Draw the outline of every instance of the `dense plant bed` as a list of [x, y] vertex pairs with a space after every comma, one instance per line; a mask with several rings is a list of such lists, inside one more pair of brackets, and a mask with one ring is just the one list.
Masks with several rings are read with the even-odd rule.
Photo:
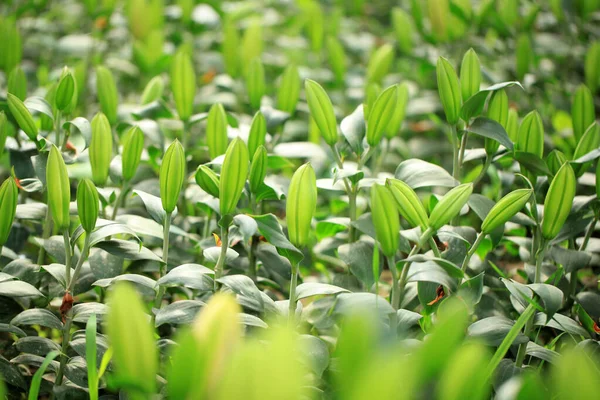
[[600, 7], [597, 1], [438, 0], [388, 1], [294, 1], [98, 0], [32, 1], [10, 0], [0, 3], [0, 324], [0, 398], [263, 399], [592, 399], [600, 395], [600, 296], [598, 283], [600, 239], [595, 236], [600, 210], [600, 127], [596, 120], [600, 82]]

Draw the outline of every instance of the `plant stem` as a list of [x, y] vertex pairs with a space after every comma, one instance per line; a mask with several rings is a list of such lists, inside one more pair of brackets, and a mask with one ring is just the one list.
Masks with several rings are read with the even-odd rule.
[[68, 228], [64, 230], [63, 235], [65, 250], [65, 280], [68, 284], [71, 280], [71, 259], [72, 257], [70, 241], [69, 232]]
[[487, 154], [486, 159], [481, 171], [474, 181], [473, 180], [473, 185], [476, 186], [483, 178], [487, 172], [492, 161], [492, 156], [488, 155]]
[[113, 221], [116, 219], [119, 207], [121, 206], [124, 201], [125, 196], [128, 190], [129, 190], [128, 183], [129, 182], [125, 181], [117, 198], [115, 201], [115, 206], [114, 206], [111, 218]]
[[288, 321], [289, 326], [293, 328], [295, 320], [296, 303], [297, 305], [296, 296], [296, 291], [298, 276], [298, 263], [290, 260], [291, 262], [291, 279], [289, 293]]
[[593, 232], [598, 221], [598, 218], [600, 214], [595, 214], [595, 215], [587, 230], [582, 243], [580, 246], [579, 251], [583, 251], [586, 249]]
[[[171, 221], [171, 213], [166, 213], [165, 218], [163, 224], [163, 250], [162, 254], [163, 262], [159, 267], [159, 279], [163, 277], [167, 271], [168, 267], [169, 238], [170, 229]], [[160, 285], [154, 302], [154, 307], [160, 308], [165, 291], [164, 286]]]
[[437, 258], [442, 258], [442, 256], [440, 250], [439, 250], [435, 241], [433, 238], [429, 238], [429, 240], [428, 241], [432, 251]]
[[460, 178], [459, 154], [458, 149], [459, 147], [458, 138], [455, 125], [451, 125], [451, 141], [453, 149], [453, 165], [452, 176], [458, 181]]
[[470, 248], [461, 266], [461, 270], [464, 272], [462, 273], [466, 272], [469, 262], [471, 258], [486, 235], [482, 232], [480, 232], [476, 238], [475, 242], [473, 244]]
[[[460, 143], [459, 160], [459, 167], [461, 168], [464, 161], [464, 155], [466, 148], [466, 147], [468, 140], [468, 133], [464, 132]], [[460, 178], [460, 173], [459, 176]]]
[[209, 210], [206, 217], [206, 221], [205, 225], [203, 229], [203, 238], [207, 238], [210, 234], [210, 228], [212, 216], [212, 211]]
[[258, 246], [259, 240], [258, 236], [252, 236], [251, 241], [248, 258], [249, 260], [249, 275], [252, 280], [256, 282], [257, 278], [256, 259], [256, 251]]
[[217, 281], [222, 276], [228, 247], [228, 226], [226, 227], [221, 227], [221, 249], [220, 253], [219, 258], [215, 267], [214, 289], [215, 293], [218, 289], [219, 285]]
[[[394, 310], [398, 310], [400, 303], [400, 296], [399, 279], [395, 261], [393, 255], [387, 258], [388, 267], [392, 275], [392, 290], [391, 303]], [[404, 273], [404, 268], [403, 271]]]
[[[42, 235], [42, 239], [48, 239], [48, 236], [49, 238], [52, 227], [52, 221], [50, 207], [47, 207], [46, 216], [44, 221], [44, 225]], [[40, 246], [37, 263], [38, 266], [42, 265], [45, 257], [45, 250], [44, 246]]]
[[66, 316], [65, 324], [63, 330], [63, 334], [61, 348], [60, 364], [59, 369], [57, 373], [54, 386], [57, 387], [61, 385], [63, 380], [64, 372], [67, 360], [67, 355], [66, 355], [70, 337], [70, 331], [72, 320], [72, 310], [70, 310]]
[[56, 142], [55, 145], [62, 150], [61, 145], [61, 112], [57, 111], [56, 121], [55, 126], [55, 138]]
[[[520, 332], [529, 320], [531, 320], [535, 312], [535, 308], [533, 304], [529, 304], [528, 306], [518, 319], [497, 349], [488, 366], [487, 378], [490, 378], [501, 361], [504, 357]], [[525, 351], [526, 349], [526, 343], [525, 345]]]
[[68, 294], [72, 292], [75, 284], [80, 274], [82, 266], [85, 260], [88, 257], [90, 249], [90, 234], [86, 234], [84, 241], [84, 245], [80, 256], [74, 271], [72, 278], [68, 283], [67, 290]]

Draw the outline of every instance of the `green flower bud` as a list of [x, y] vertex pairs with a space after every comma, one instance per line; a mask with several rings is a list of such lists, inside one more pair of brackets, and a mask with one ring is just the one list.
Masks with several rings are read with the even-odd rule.
[[253, 157], [251, 164], [249, 176], [250, 190], [253, 193], [257, 193], [260, 186], [263, 182], [267, 172], [268, 156], [266, 148], [264, 146], [260, 146], [256, 151]]
[[219, 187], [220, 210], [221, 216], [232, 214], [235, 210], [243, 191], [248, 174], [248, 167], [249, 159], [248, 150], [244, 142], [238, 137], [231, 142], [227, 149], [221, 171]]
[[62, 155], [56, 146], [52, 145], [48, 157], [46, 169], [46, 178], [48, 198], [48, 205], [50, 208], [52, 217], [57, 228], [62, 231], [68, 229], [70, 224], [69, 208], [70, 200], [70, 182], [65, 164]]
[[600, 41], [596, 41], [591, 44], [586, 53], [584, 64], [585, 79], [586, 85], [591, 91], [592, 93], [596, 93], [597, 90], [600, 85]]
[[299, 97], [301, 82], [297, 66], [291, 63], [285, 70], [282, 76], [278, 91], [277, 102], [277, 108], [290, 114], [294, 114]]
[[158, 100], [163, 97], [165, 85], [164, 80], [160, 75], [151, 79], [145, 87], [141, 97], [141, 104], [145, 105]]
[[412, 20], [408, 13], [400, 8], [394, 8], [392, 11], [392, 24], [394, 28], [397, 43], [399, 48], [402, 53], [409, 54], [412, 52], [413, 46], [413, 31]]
[[130, 128], [124, 135], [122, 141], [123, 148], [122, 157], [122, 177], [124, 181], [130, 181], [135, 176], [141, 159], [141, 155], [144, 147], [144, 135], [141, 129], [137, 125]]
[[526, 115], [521, 124], [518, 133], [516, 145], [517, 150], [531, 153], [541, 158], [543, 156], [544, 142], [544, 131], [541, 117], [537, 111], [533, 111]]
[[19, 98], [20, 100], [24, 101], [27, 95], [27, 80], [24, 72], [20, 66], [16, 66], [12, 70], [8, 76], [7, 86], [8, 92], [13, 94]]
[[76, 83], [74, 78], [70, 70], [66, 67], [65, 67], [60, 78], [57, 88], [55, 96], [55, 102], [56, 108], [60, 111], [64, 111], [73, 104], [74, 97], [76, 103], [76, 97], [77, 93], [76, 88]]
[[[496, 121], [506, 129], [507, 127], [509, 111], [508, 104], [508, 96], [504, 90], [500, 90], [493, 93], [488, 105], [487, 113], [489, 118]], [[499, 147], [499, 142], [489, 138], [485, 138], [485, 147], [487, 155], [492, 155], [496, 153]]]
[[544, 204], [544, 213], [542, 223], [542, 236], [547, 239], [552, 239], [558, 235], [571, 210], [572, 205], [576, 190], [577, 181], [573, 170], [570, 163], [565, 163], [555, 176], [550, 185]]
[[448, 38], [450, 14], [450, 9], [449, 0], [427, 0], [427, 4], [428, 16], [433, 35], [436, 41], [443, 42], [447, 40]]
[[462, 92], [462, 100], [465, 101], [479, 91], [481, 82], [481, 68], [479, 59], [475, 51], [471, 47], [463, 56], [460, 72], [460, 85]]
[[222, 105], [218, 103], [212, 105], [208, 113], [206, 129], [206, 139], [211, 159], [213, 159], [225, 153], [227, 149], [228, 142], [227, 129], [227, 117], [224, 109]]
[[345, 78], [346, 73], [346, 69], [347, 59], [344, 49], [340, 42], [334, 36], [329, 36], [326, 41], [328, 60], [332, 71], [335, 77], [336, 83], [343, 83]]
[[365, 120], [368, 120], [370, 112], [374, 104], [381, 92], [381, 88], [379, 84], [375, 83], [371, 83], [366, 86], [365, 100], [363, 104], [363, 112]]
[[5, 148], [5, 146], [6, 140], [9, 134], [9, 125], [8, 120], [4, 111], [0, 111], [0, 154], [1, 156], [3, 152]]
[[223, 29], [222, 52], [225, 66], [225, 70], [230, 77], [236, 78], [238, 75], [240, 67], [240, 59], [238, 51], [240, 47], [240, 36], [232, 18], [225, 18], [223, 25]]
[[169, 214], [173, 212], [177, 204], [185, 176], [185, 153], [183, 147], [179, 141], [175, 140], [169, 147], [165, 153], [162, 162], [159, 175], [160, 193], [163, 209]]
[[573, 129], [573, 133], [577, 142], [581, 138], [586, 130], [595, 120], [595, 114], [593, 96], [590, 90], [584, 85], [580, 85], [577, 89], [574, 95], [572, 104], [571, 113]]
[[481, 229], [484, 234], [490, 233], [500, 226], [507, 222], [511, 218], [519, 212], [528, 202], [533, 192], [531, 189], [518, 189], [512, 192], [511, 192], [498, 201], [490, 211], [482, 223]]
[[467, 184], [462, 184], [452, 189], [447, 193], [444, 196], [436, 205], [432, 211], [429, 218], [429, 226], [436, 231], [449, 222], [453, 218], [458, 215], [463, 206], [466, 204], [473, 190], [473, 183], [465, 183]]
[[183, 50], [179, 50], [172, 61], [171, 72], [171, 88], [177, 111], [181, 120], [185, 121], [189, 119], [193, 112], [194, 99], [196, 90], [196, 78], [191, 58], [188, 53]]
[[0, 69], [7, 73], [10, 71], [20, 63], [22, 58], [22, 40], [18, 27], [17, 29], [16, 18], [9, 17], [11, 18], [0, 18], [0, 41], [1, 45], [0, 58]]
[[8, 177], [0, 187], [0, 247], [4, 245], [8, 239], [15, 215], [18, 202], [18, 188], [13, 177]]
[[388, 72], [393, 61], [394, 55], [394, 49], [392, 45], [388, 43], [383, 45], [373, 52], [369, 60], [367, 67], [367, 83], [376, 83], [380, 84], [382, 80]]
[[249, 154], [254, 154], [260, 146], [264, 145], [267, 132], [266, 120], [263, 114], [259, 110], [254, 116], [250, 126], [250, 130], [248, 138], [248, 148]]
[[399, 243], [399, 237], [400, 225], [397, 211], [396, 203], [390, 191], [383, 186], [375, 183], [371, 188], [371, 216], [376, 233], [376, 237], [385, 256], [390, 257], [394, 255], [398, 249]]
[[440, 98], [448, 123], [452, 124], [456, 124], [459, 119], [460, 110], [462, 105], [460, 84], [456, 72], [450, 63], [445, 58], [441, 57], [438, 60], [436, 70], [438, 86], [438, 90]]
[[531, 43], [529, 38], [526, 34], [522, 34], [517, 38], [516, 49], [516, 73], [518, 81], [522, 81], [524, 77], [529, 71], [532, 63], [533, 57], [533, 51]]
[[7, 99], [8, 107], [13, 117], [16, 121], [21, 130], [23, 130], [32, 141], [37, 142], [38, 128], [33, 119], [33, 117], [27, 108], [24, 104], [19, 98], [12, 94], [8, 92]]
[[394, 114], [397, 100], [397, 85], [393, 85], [382, 92], [378, 97], [369, 112], [367, 123], [366, 135], [367, 143], [372, 147], [376, 147], [382, 139], [385, 130], [388, 126]]
[[256, 110], [260, 109], [261, 100], [266, 90], [265, 77], [264, 68], [260, 58], [255, 58], [249, 65], [246, 77], [246, 85], [250, 106]]
[[311, 229], [311, 222], [316, 209], [317, 198], [316, 175], [310, 163], [306, 163], [296, 170], [291, 180], [286, 201], [286, 216], [289, 238], [292, 244], [297, 247], [304, 247], [308, 242]]
[[385, 134], [388, 139], [395, 137], [399, 132], [405, 117], [409, 94], [408, 89], [408, 85], [405, 83], [401, 83], [403, 84], [397, 85], [397, 90], [396, 105], [394, 109], [392, 117], [385, 130]]
[[84, 179], [80, 181], [77, 190], [77, 206], [79, 218], [82, 226], [86, 233], [89, 234], [95, 229], [99, 211], [99, 199], [97, 190], [94, 184], [88, 179]]
[[568, 161], [566, 157], [563, 153], [558, 150], [554, 150], [546, 157], [546, 163], [550, 171], [555, 176], [564, 163]]
[[115, 123], [117, 119], [118, 93], [114, 78], [110, 70], [103, 66], [98, 66], [96, 69], [96, 80], [97, 96], [102, 110], [111, 125]]
[[[40, 130], [50, 132], [55, 128], [53, 119], [45, 114], [41, 113], [39, 116], [40, 120]], [[48, 90], [45, 97], [46, 102], [50, 105], [54, 105], [56, 92], [58, 85], [57, 81], [56, 83], [52, 84]]]
[[328, 145], [332, 146], [336, 144], [338, 139], [337, 123], [332, 103], [329, 97], [323, 88], [315, 81], [308, 79], [305, 82], [305, 87], [306, 97], [310, 112], [311, 115], [319, 129], [323, 138]]
[[91, 142], [89, 148], [89, 155], [92, 171], [92, 175], [94, 183], [99, 186], [104, 186], [108, 177], [110, 164], [112, 158], [113, 144], [111, 128], [109, 121], [103, 113], [99, 112], [94, 117], [91, 122], [92, 136]]
[[211, 169], [205, 165], [200, 165], [197, 170], [195, 176], [196, 183], [207, 193], [217, 198], [219, 197], [219, 192], [220, 180], [218, 175]]
[[420, 227], [422, 231], [426, 230], [428, 223], [428, 218], [427, 213], [420, 199], [413, 189], [401, 180], [393, 179], [388, 179], [385, 184], [389, 189], [395, 201], [401, 215], [403, 217], [407, 220], [412, 227]]
[[514, 109], [510, 108], [508, 112], [508, 116], [506, 128], [506, 132], [513, 143], [517, 143], [518, 133], [518, 112]]

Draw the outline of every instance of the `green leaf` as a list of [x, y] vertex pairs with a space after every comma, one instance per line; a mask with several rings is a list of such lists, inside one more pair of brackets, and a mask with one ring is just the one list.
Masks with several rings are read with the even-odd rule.
[[234, 293], [237, 295], [238, 302], [243, 306], [258, 312], [264, 311], [264, 302], [261, 293], [252, 280], [248, 277], [244, 275], [230, 275], [217, 279], [218, 282], [227, 287]]
[[518, 81], [508, 81], [495, 84], [472, 95], [469, 99], [464, 101], [460, 111], [460, 115], [463, 120], [468, 121], [472, 118], [481, 114], [485, 105], [485, 103], [490, 93], [495, 91], [504, 89], [516, 85], [524, 89]]
[[563, 292], [558, 288], [554, 286], [547, 284], [534, 283], [527, 286], [532, 289], [540, 298], [543, 304], [548, 320], [552, 318], [555, 313], [562, 307], [563, 299]]
[[48, 353], [43, 362], [39, 368], [34, 375], [30, 386], [28, 400], [34, 400], [38, 398], [39, 391], [43, 376], [51, 362], [61, 353], [58, 351], [52, 351]]
[[415, 189], [423, 187], [439, 186], [448, 187], [453, 187], [459, 184], [446, 170], [439, 166], [419, 159], [408, 159], [399, 164], [395, 172], [395, 178], [404, 182], [412, 188]]
[[214, 271], [199, 264], [184, 264], [170, 270], [168, 273], [157, 281], [157, 285], [169, 287], [183, 286], [192, 289], [202, 291], [209, 291], [213, 289], [213, 279], [208, 275], [214, 275]]
[[85, 354], [87, 369], [87, 377], [90, 400], [98, 400], [98, 382], [97, 359], [97, 351], [96, 342], [97, 330], [96, 315], [92, 314], [89, 318], [86, 324], [85, 335], [86, 339], [85, 342], [86, 350]]
[[100, 248], [113, 255], [130, 260], [148, 260], [161, 262], [163, 260], [146, 247], [141, 247], [137, 244], [132, 242], [119, 239], [112, 239], [110, 240], [102, 241], [97, 243], [96, 247]]
[[34, 309], [29, 309], [22, 312], [13, 318], [10, 323], [12, 325], [39, 325], [55, 329], [62, 330], [63, 326], [62, 322], [50, 311], [45, 309], [33, 308]]
[[156, 315], [155, 328], [165, 324], [177, 325], [188, 324], [192, 322], [199, 311], [206, 303], [199, 300], [181, 300], [170, 304], [160, 309]]
[[[514, 325], [514, 321], [505, 317], [499, 316], [494, 316], [481, 319], [470, 325], [468, 331], [469, 336], [483, 341], [491, 346], [499, 346], [513, 327]], [[514, 344], [520, 344], [529, 342], [529, 338], [521, 333], [519, 333], [513, 343]]]
[[477, 117], [467, 128], [467, 132], [472, 133], [487, 138], [495, 140], [508, 149], [512, 151], [514, 147], [503, 126], [494, 120], [484, 117]]
[[313, 282], [303, 283], [297, 286], [296, 291], [296, 299], [299, 300], [308, 297], [319, 295], [330, 295], [348, 292], [348, 290], [337, 286], [323, 283]]

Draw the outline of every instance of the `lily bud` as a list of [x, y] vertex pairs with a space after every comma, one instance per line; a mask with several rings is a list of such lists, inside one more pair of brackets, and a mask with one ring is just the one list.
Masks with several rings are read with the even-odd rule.
[[264, 145], [267, 131], [266, 120], [263, 114], [259, 110], [254, 116], [252, 121], [248, 138], [248, 148], [249, 154], [254, 154], [260, 146]]
[[[586, 130], [582, 137], [580, 139], [574, 152], [573, 159], [577, 159], [592, 151], [599, 147], [600, 143], [600, 125], [594, 121]], [[579, 176], [585, 172], [592, 163], [585, 163], [585, 164], [577, 166], [575, 170], [576, 175]]]
[[0, 247], [4, 245], [8, 239], [15, 215], [18, 202], [18, 188], [13, 177], [8, 177], [0, 187]]
[[574, 136], [577, 141], [581, 138], [586, 130], [595, 120], [595, 114], [593, 98], [591, 91], [583, 84], [579, 86], [575, 92], [572, 103], [571, 114]]
[[383, 186], [375, 183], [371, 188], [371, 215], [376, 234], [377, 239], [380, 244], [382, 252], [388, 257], [393, 256], [397, 251], [399, 244], [399, 233], [400, 229], [398, 213], [396, 212], [395, 201], [389, 190]]
[[66, 67], [65, 67], [60, 78], [57, 88], [55, 96], [55, 102], [56, 108], [60, 111], [64, 111], [68, 109], [73, 103], [76, 98], [77, 93], [76, 88], [76, 82], [70, 70]]
[[311, 115], [319, 129], [323, 138], [328, 145], [332, 146], [336, 144], [338, 140], [337, 123], [332, 103], [329, 97], [325, 91], [317, 82], [307, 79], [305, 82], [306, 97], [310, 112]]
[[96, 69], [96, 77], [97, 81], [96, 84], [98, 100], [100, 104], [102, 112], [104, 113], [110, 124], [114, 124], [117, 119], [118, 93], [114, 78], [110, 70], [103, 66], [98, 66]]
[[500, 226], [507, 222], [511, 218], [519, 212], [528, 202], [533, 192], [531, 189], [518, 189], [512, 192], [511, 192], [498, 201], [490, 211], [484, 220], [481, 227], [482, 232], [486, 234], [490, 233]]
[[8, 107], [10, 111], [17, 123], [21, 130], [23, 130], [31, 141], [37, 142], [38, 129], [33, 117], [27, 108], [21, 100], [16, 96], [8, 92], [7, 99]]
[[123, 146], [122, 161], [122, 176], [124, 181], [130, 181], [135, 176], [140, 162], [144, 144], [144, 135], [141, 129], [137, 125], [130, 128], [123, 137], [122, 142]]
[[[489, 118], [496, 121], [506, 129], [507, 129], [508, 117], [508, 96], [504, 90], [500, 90], [493, 93], [489, 103], [487, 113]], [[485, 149], [487, 154], [491, 155], [495, 154], [499, 147], [499, 142], [489, 138], [485, 138]]]
[[173, 212], [177, 204], [185, 176], [185, 153], [183, 147], [179, 141], [175, 140], [169, 147], [165, 153], [162, 162], [159, 175], [160, 193], [163, 209], [169, 214]]
[[576, 190], [577, 181], [573, 170], [570, 163], [565, 163], [560, 169], [552, 181], [548, 190], [544, 204], [544, 213], [542, 223], [542, 233], [543, 237], [549, 240], [557, 236], [570, 213]]
[[536, 155], [541, 158], [543, 156], [544, 136], [544, 131], [541, 117], [537, 111], [533, 111], [528, 114], [524, 118], [519, 129], [517, 141], [517, 150], [531, 153]]
[[548, 155], [546, 159], [546, 163], [550, 171], [555, 176], [564, 163], [568, 162], [566, 156], [560, 151], [555, 149]]
[[440, 98], [448, 123], [455, 124], [459, 121], [460, 110], [462, 105], [462, 97], [460, 83], [456, 72], [450, 63], [445, 58], [441, 57], [438, 60], [436, 70], [438, 86], [438, 90]]
[[2, 154], [5, 148], [5, 143], [7, 138], [9, 134], [9, 125], [8, 120], [4, 111], [0, 111], [0, 155]]
[[464, 55], [461, 66], [460, 73], [460, 84], [462, 92], [462, 100], [465, 101], [479, 91], [481, 82], [481, 68], [479, 59], [475, 51], [471, 47]]
[[171, 88], [177, 111], [181, 120], [185, 121], [189, 119], [193, 112], [193, 106], [196, 89], [196, 78], [191, 58], [185, 50], [179, 50], [172, 61], [171, 72]]
[[227, 149], [221, 171], [219, 186], [220, 212], [222, 217], [233, 213], [242, 194], [248, 173], [248, 169], [249, 157], [247, 148], [244, 142], [239, 138], [235, 138], [229, 145]]
[[372, 147], [376, 147], [382, 139], [384, 132], [393, 116], [395, 110], [397, 99], [397, 85], [393, 85], [382, 92], [378, 97], [369, 112], [366, 134], [368, 144]]
[[16, 66], [16, 67], [12, 69], [8, 76], [7, 85], [8, 93], [11, 93], [18, 97], [19, 99], [24, 101], [27, 95], [27, 82], [25, 74], [23, 70], [20, 66]]
[[409, 94], [408, 89], [408, 85], [405, 83], [401, 83], [403, 84], [397, 85], [397, 89], [396, 104], [392, 117], [389, 122], [385, 130], [385, 134], [388, 139], [395, 137], [399, 132], [405, 117]]
[[99, 112], [94, 117], [91, 122], [92, 138], [89, 148], [89, 155], [92, 171], [92, 175], [94, 183], [99, 186], [104, 186], [108, 177], [110, 164], [112, 157], [113, 146], [112, 133], [109, 121], [103, 113]]
[[294, 246], [299, 247], [305, 246], [308, 242], [312, 219], [316, 210], [317, 196], [316, 178], [315, 173], [310, 163], [306, 163], [296, 170], [292, 177], [288, 192], [286, 203], [286, 216], [289, 239]]
[[217, 103], [210, 107], [207, 119], [206, 132], [206, 139], [211, 159], [213, 159], [225, 153], [227, 149], [228, 142], [227, 129], [227, 119], [224, 108], [221, 104]]
[[395, 179], [388, 179], [385, 184], [389, 189], [398, 207], [400, 213], [409, 223], [413, 227], [420, 227], [423, 232], [427, 229], [428, 219], [427, 213], [420, 199], [413, 189], [403, 181]]
[[282, 76], [278, 91], [277, 104], [278, 109], [291, 114], [295, 112], [299, 96], [301, 85], [300, 77], [297, 66], [291, 63], [285, 70]]
[[218, 175], [211, 169], [205, 165], [200, 165], [197, 170], [195, 176], [196, 183], [200, 186], [200, 188], [206, 192], [214, 197], [219, 198], [219, 193], [220, 179]]
[[94, 184], [88, 179], [84, 179], [80, 181], [77, 190], [77, 206], [79, 218], [82, 226], [86, 233], [89, 234], [95, 229], [99, 211], [99, 199], [97, 190]]
[[151, 79], [145, 87], [141, 97], [141, 104], [144, 105], [148, 104], [152, 102], [160, 99], [163, 95], [165, 86], [164, 79], [160, 75]]
[[56, 146], [52, 145], [48, 157], [46, 169], [46, 178], [48, 197], [48, 205], [50, 208], [52, 217], [57, 228], [62, 231], [68, 229], [70, 224], [69, 208], [70, 200], [70, 182], [64, 160], [61, 153]]
[[444, 196], [436, 205], [432, 211], [429, 218], [429, 226], [437, 231], [446, 224], [453, 218], [458, 215], [463, 206], [466, 204], [473, 190], [473, 183], [465, 183], [467, 184], [462, 184], [452, 189], [447, 193]]
[[260, 109], [261, 100], [266, 90], [265, 77], [264, 68], [260, 58], [256, 58], [249, 64], [246, 80], [246, 85], [250, 106], [256, 110]]
[[260, 186], [263, 182], [266, 175], [267, 169], [268, 156], [266, 148], [264, 146], [260, 146], [256, 151], [254, 155], [252, 160], [251, 165], [249, 176], [250, 190], [253, 193], [257, 193]]

